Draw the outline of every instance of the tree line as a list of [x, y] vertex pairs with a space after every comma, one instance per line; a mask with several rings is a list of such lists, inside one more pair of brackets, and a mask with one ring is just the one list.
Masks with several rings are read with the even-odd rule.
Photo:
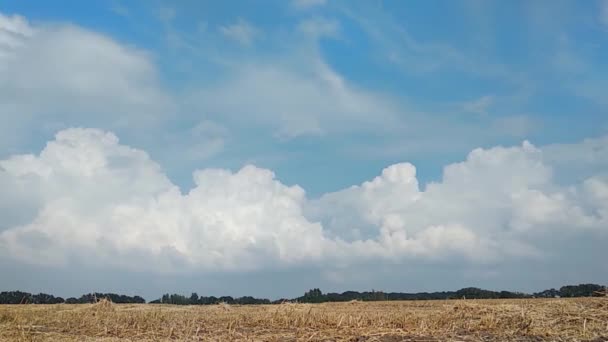
[[150, 302], [150, 304], [162, 304], [185, 305], [210, 305], [224, 303], [234, 305], [269, 304], [271, 304], [271, 301], [267, 299], [261, 299], [247, 296], [236, 298], [229, 296], [223, 296], [219, 297], [211, 296], [207, 297], [203, 296], [199, 297], [197, 293], [192, 293], [190, 297], [177, 294], [165, 294], [159, 299]]
[[[234, 298], [230, 296], [200, 296], [196, 293], [192, 293], [189, 297], [178, 294], [165, 294], [160, 298], [149, 302], [149, 304], [196, 305], [212, 305], [222, 303], [234, 305], [277, 304], [285, 302], [318, 303], [328, 302], [365, 301], [412, 300], [471, 299], [499, 299], [522, 298], [587, 297], [606, 295], [606, 287], [595, 284], [565, 285], [559, 289], [550, 289], [531, 294], [521, 292], [501, 291], [491, 291], [473, 287], [465, 288], [455, 291], [408, 293], [375, 291], [375, 290], [363, 292], [351, 291], [340, 293], [324, 293], [318, 288], [309, 290], [302, 296], [291, 299], [281, 299], [273, 301], [249, 296]], [[19, 291], [0, 292], [0, 304], [77, 304], [94, 303], [105, 298], [115, 303], [124, 303], [143, 304], [147, 302], [140, 296], [130, 296], [111, 293], [90, 293], [77, 297], [71, 297], [66, 299], [43, 293], [35, 294]]]
[[521, 292], [501, 291], [493, 291], [472, 287], [465, 288], [455, 291], [407, 293], [377, 291], [363, 292], [349, 291], [341, 293], [331, 293], [323, 294], [320, 289], [313, 289], [308, 291], [302, 296], [295, 299], [296, 301], [306, 303], [341, 302], [356, 300], [365, 301], [392, 300], [427, 300], [466, 299], [507, 299], [526, 298], [587, 297], [607, 295], [605, 286], [594, 284], [565, 285], [558, 290], [554, 289], [550, 289], [531, 294]]
[[19, 291], [7, 291], [5, 292], [0, 292], [0, 304], [59, 304], [63, 303], [70, 304], [79, 304], [94, 303], [102, 299], [106, 299], [111, 301], [114, 303], [128, 303], [141, 304], [146, 303], [145, 298], [138, 296], [129, 296], [110, 293], [91, 293], [82, 295], [78, 298], [72, 297], [66, 299], [43, 293], [35, 294]]

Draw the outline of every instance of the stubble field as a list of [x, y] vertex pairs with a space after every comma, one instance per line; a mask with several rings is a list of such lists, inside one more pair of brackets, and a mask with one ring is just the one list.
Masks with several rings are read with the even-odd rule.
[[216, 305], [212, 306], [120, 305], [104, 302], [88, 305], [0, 305], [0, 341], [260, 341], [561, 341], [608, 341], [608, 298], [582, 298], [576, 299], [488, 300], [419, 301], [397, 302], [363, 302], [242, 306]]

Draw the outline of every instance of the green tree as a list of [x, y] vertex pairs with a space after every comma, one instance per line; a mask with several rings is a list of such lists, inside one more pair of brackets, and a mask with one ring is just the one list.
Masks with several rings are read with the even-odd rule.
[[190, 300], [190, 304], [193, 305], [199, 304], [199, 297], [197, 293], [192, 293], [189, 300]]

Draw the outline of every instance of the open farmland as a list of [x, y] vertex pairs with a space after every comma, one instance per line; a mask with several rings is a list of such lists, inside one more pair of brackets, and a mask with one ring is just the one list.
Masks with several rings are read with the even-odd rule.
[[213, 305], [209, 306], [121, 305], [104, 302], [82, 305], [0, 305], [0, 341], [158, 341], [177, 340], [202, 341], [470, 341], [604, 341], [608, 334], [608, 298], [578, 298], [573, 299], [479, 300], [384, 302], [362, 302], [244, 306]]

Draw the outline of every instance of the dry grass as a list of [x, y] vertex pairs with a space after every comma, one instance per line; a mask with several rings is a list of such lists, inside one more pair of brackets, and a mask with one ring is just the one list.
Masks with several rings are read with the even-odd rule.
[[534, 341], [542, 340], [559, 341], [604, 341], [601, 336], [608, 337], [608, 298], [574, 299], [414, 301], [410, 302], [369, 302], [248, 306], [231, 306], [226, 304], [210, 306], [118, 305], [106, 302], [90, 305], [0, 305], [0, 341], [115, 341], [119, 340], [142, 341], [231, 341], [236, 340], [259, 341]]

